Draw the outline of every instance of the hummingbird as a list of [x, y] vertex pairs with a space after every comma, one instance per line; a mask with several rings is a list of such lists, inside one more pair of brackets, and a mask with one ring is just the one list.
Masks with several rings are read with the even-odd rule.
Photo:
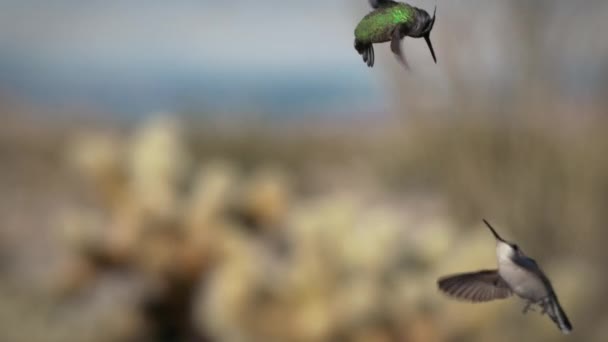
[[538, 305], [542, 310], [541, 314], [547, 314], [563, 333], [567, 334], [572, 330], [572, 326], [558, 299], [549, 279], [540, 268], [535, 260], [525, 255], [518, 245], [507, 241], [500, 237], [496, 231], [486, 219], [482, 220], [496, 238], [496, 252], [498, 263], [498, 269], [456, 274], [443, 277], [437, 281], [438, 286], [441, 291], [450, 296], [459, 299], [474, 302], [483, 302], [507, 298], [515, 294], [526, 301], [523, 313], [527, 313], [533, 305]]
[[369, 0], [370, 5], [374, 10], [367, 15], [360, 21], [355, 30], [355, 39], [354, 46], [357, 51], [363, 58], [368, 67], [374, 67], [375, 56], [373, 44], [378, 43], [391, 42], [391, 49], [401, 64], [407, 69], [409, 68], [406, 58], [401, 49], [401, 41], [404, 37], [409, 36], [415, 38], [424, 38], [431, 52], [434, 61], [437, 63], [435, 53], [430, 38], [430, 33], [435, 23], [436, 7], [432, 19], [426, 11], [415, 7], [405, 3], [388, 0]]

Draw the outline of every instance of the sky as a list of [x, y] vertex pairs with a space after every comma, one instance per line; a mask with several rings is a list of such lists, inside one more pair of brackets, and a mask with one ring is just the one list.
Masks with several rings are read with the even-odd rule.
[[355, 6], [345, 0], [300, 2], [267, 0], [255, 2], [242, 0], [224, 1], [82, 1], [4, 0], [0, 5], [0, 89], [40, 101], [58, 105], [71, 102], [91, 105], [112, 111], [146, 112], [160, 110], [188, 110], [209, 109], [223, 111], [257, 110], [270, 112], [299, 111], [319, 112], [357, 109], [362, 112], [382, 110], [382, 99], [378, 86], [380, 79], [365, 68], [352, 46], [352, 32], [357, 20], [366, 10], [357, 15]]
[[[390, 85], [394, 80], [396, 68], [388, 47], [376, 47], [376, 67], [368, 69], [353, 48], [353, 31], [359, 19], [369, 12], [367, 1], [361, 0], [257, 0], [210, 1], [206, 0], [0, 0], [0, 96], [10, 96], [48, 106], [90, 108], [104, 112], [138, 116], [161, 111], [179, 111], [211, 113], [253, 112], [272, 115], [324, 114], [329, 113], [351, 115], [390, 111]], [[468, 84], [499, 91], [525, 76], [525, 38], [516, 28], [518, 17], [509, 14], [509, 6], [522, 2], [502, 0], [411, 0], [412, 4], [430, 10], [438, 5], [438, 19], [432, 35], [439, 63], [433, 64], [423, 41], [406, 40], [406, 52], [415, 71], [398, 76], [434, 82], [433, 92], [450, 92], [450, 77], [460, 77]], [[599, 94], [608, 82], [607, 70], [608, 42], [602, 35], [607, 29], [608, 2], [600, 0], [539, 0], [545, 10], [538, 14], [545, 23], [538, 48], [546, 59], [540, 64], [542, 77], [564, 88], [566, 94], [586, 93]]]

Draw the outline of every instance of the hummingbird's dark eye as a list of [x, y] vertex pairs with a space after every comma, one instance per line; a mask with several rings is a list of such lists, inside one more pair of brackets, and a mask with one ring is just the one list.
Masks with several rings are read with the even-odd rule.
[[513, 244], [512, 247], [516, 252], [517, 250], [518, 252], [519, 248], [517, 244]]

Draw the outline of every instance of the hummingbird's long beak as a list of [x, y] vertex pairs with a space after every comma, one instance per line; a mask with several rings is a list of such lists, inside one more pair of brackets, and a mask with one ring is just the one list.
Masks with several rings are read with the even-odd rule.
[[437, 8], [435, 5], [434, 13], [432, 19], [432, 21], [427, 33], [424, 36], [426, 42], [431, 52], [434, 62], [437, 63], [437, 61], [433, 47], [432, 43], [430, 39], [430, 34], [434, 25], [436, 18], [436, 12]]
[[497, 232], [495, 230], [490, 224], [487, 220], [483, 219], [483, 221], [493, 234], [497, 240], [504, 242], [505, 242], [505, 240], [499, 236]]
[[433, 47], [432, 43], [430, 39], [430, 32], [424, 36], [424, 37], [429, 48], [431, 52], [434, 62], [437, 63], [437, 61]]

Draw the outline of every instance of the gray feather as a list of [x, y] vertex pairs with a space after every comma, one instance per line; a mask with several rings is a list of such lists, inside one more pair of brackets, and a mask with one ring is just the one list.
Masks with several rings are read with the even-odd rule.
[[439, 289], [446, 294], [453, 297], [473, 302], [483, 302], [510, 297], [513, 293], [510, 288], [499, 275], [497, 270], [484, 270], [482, 271], [452, 275], [440, 278], [438, 284]]

